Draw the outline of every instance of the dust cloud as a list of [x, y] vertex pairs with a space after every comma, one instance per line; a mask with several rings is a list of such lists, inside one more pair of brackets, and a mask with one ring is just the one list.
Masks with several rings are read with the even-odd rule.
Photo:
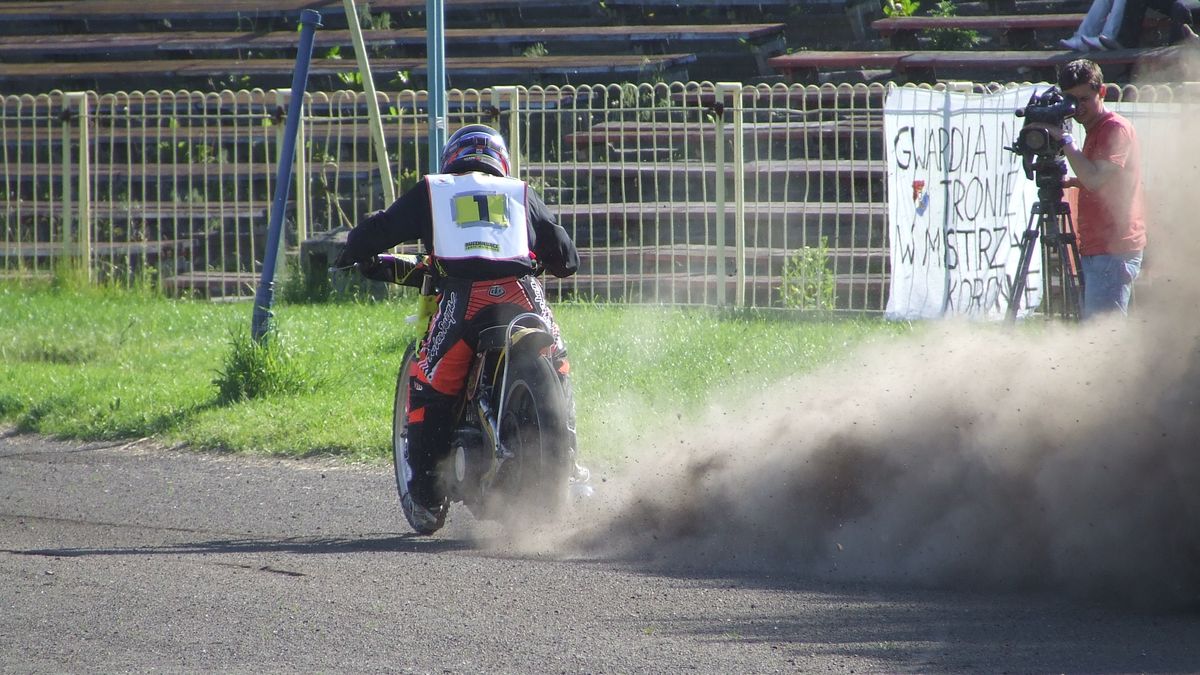
[[945, 322], [922, 326], [912, 337], [857, 353], [824, 373], [780, 381], [771, 390], [738, 397], [725, 392], [720, 400], [740, 403], [715, 405], [702, 425], [665, 429], [641, 446], [626, 472], [601, 485], [601, 496], [582, 512], [575, 534], [550, 544], [559, 555], [621, 559], [670, 570], [767, 572], [809, 578], [896, 583], [939, 588], [1049, 590], [1112, 603], [1155, 609], [1200, 606], [1200, 238], [1194, 197], [1200, 154], [1194, 106], [1177, 119], [1164, 121], [1143, 141], [1145, 161], [1157, 163], [1155, 184], [1147, 186], [1152, 218], [1144, 281], [1129, 319], [1012, 330], [1005, 326]]

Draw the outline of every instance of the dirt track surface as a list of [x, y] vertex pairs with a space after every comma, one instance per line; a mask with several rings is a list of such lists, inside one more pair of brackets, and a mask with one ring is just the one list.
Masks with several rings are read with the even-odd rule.
[[827, 672], [1183, 672], [1200, 670], [1200, 614], [1147, 614], [1087, 605], [1055, 596], [969, 593], [899, 587], [838, 585], [774, 576], [728, 576], [641, 569], [635, 564], [573, 557], [524, 557], [503, 551], [496, 528], [475, 522], [459, 507], [445, 530], [430, 539], [409, 534], [398, 510], [390, 468], [218, 456], [123, 444], [79, 444], [10, 433], [0, 439], [0, 672], [218, 671], [235, 672], [369, 671], [458, 673]]

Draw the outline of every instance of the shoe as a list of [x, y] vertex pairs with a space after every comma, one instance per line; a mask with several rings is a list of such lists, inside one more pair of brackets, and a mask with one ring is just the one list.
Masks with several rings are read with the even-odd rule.
[[406, 492], [401, 499], [402, 511], [410, 525], [418, 534], [427, 535], [434, 533], [444, 525], [447, 510], [443, 504], [433, 511], [425, 507], [415, 501], [411, 492]]
[[1104, 51], [1107, 49], [1098, 37], [1090, 36], [1083, 36], [1081, 39], [1084, 45], [1091, 51]]
[[1060, 40], [1058, 44], [1063, 48], [1072, 51], [1084, 51], [1084, 46], [1079, 36], [1074, 36], [1070, 38]]
[[1107, 35], [1100, 35], [1098, 38], [1103, 47], [1109, 50], [1120, 50], [1124, 48], [1116, 39]]

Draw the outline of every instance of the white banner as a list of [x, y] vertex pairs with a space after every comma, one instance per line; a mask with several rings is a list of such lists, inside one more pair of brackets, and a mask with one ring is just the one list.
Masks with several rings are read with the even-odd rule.
[[[1032, 93], [1045, 90], [1049, 85], [1021, 87], [987, 95], [908, 88], [891, 88], [885, 102], [884, 125], [888, 172], [891, 283], [886, 315], [893, 320], [958, 316], [992, 319], [1003, 319], [1008, 309], [1013, 277], [1019, 264], [1021, 239], [1029, 224], [1030, 210], [1037, 201], [1037, 186], [1024, 175], [1020, 156], [1006, 149], [1012, 144], [1023, 121], [1014, 112], [1026, 106]], [[1041, 302], [1043, 287], [1041, 241], [1032, 256], [1021, 308], [1024, 316]]]

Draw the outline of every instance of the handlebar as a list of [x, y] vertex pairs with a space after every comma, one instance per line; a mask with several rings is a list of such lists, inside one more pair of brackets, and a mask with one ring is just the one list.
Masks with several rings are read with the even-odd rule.
[[380, 254], [365, 261], [360, 261], [348, 266], [332, 266], [328, 268], [330, 273], [338, 272], [355, 269], [366, 278], [378, 281], [421, 289], [428, 269], [425, 256]]

